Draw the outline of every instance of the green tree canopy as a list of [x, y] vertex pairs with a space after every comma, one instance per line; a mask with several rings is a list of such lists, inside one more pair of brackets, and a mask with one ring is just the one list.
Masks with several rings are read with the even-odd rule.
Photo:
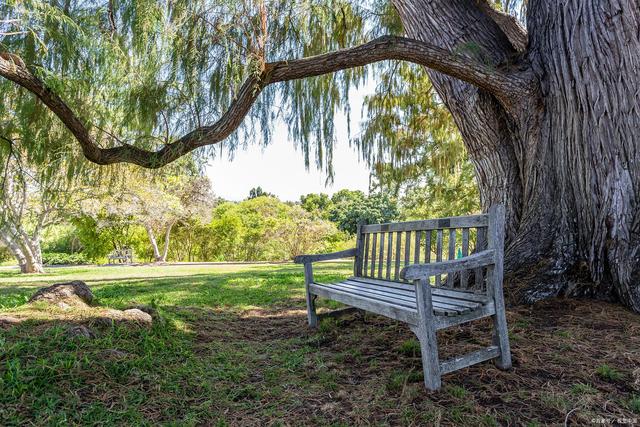
[[352, 234], [356, 232], [359, 223], [371, 224], [374, 223], [385, 223], [397, 219], [399, 213], [396, 201], [387, 195], [381, 194], [374, 194], [367, 197], [362, 191], [341, 190], [332, 196], [332, 201], [333, 205], [329, 214], [329, 219], [337, 224], [339, 229]]

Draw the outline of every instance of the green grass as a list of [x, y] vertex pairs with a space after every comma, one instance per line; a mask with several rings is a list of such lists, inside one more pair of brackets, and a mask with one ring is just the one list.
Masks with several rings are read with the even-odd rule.
[[[14, 271], [0, 271], [0, 307], [18, 316], [27, 312], [21, 306], [39, 287], [56, 282], [83, 279], [91, 287], [99, 305], [119, 309], [135, 304], [152, 304], [158, 307], [165, 321], [148, 330], [121, 326], [99, 333], [97, 339], [71, 339], [66, 336], [64, 324], [58, 321], [59, 313], [44, 309], [39, 318], [6, 331], [0, 330], [0, 417], [3, 425], [22, 424], [31, 421], [41, 424], [57, 425], [93, 423], [120, 424], [154, 424], [147, 414], [152, 413], [154, 418], [190, 425], [225, 420], [224, 407], [242, 408], [262, 399], [271, 401], [264, 413], [277, 413], [289, 406], [284, 389], [304, 380], [304, 364], [312, 349], [304, 336], [252, 343], [249, 349], [244, 342], [225, 341], [225, 320], [237, 326], [243, 321], [239, 317], [256, 310], [277, 310], [283, 307], [304, 310], [303, 276], [298, 266], [286, 265], [199, 266], [187, 265], [154, 267], [76, 267], [51, 269], [44, 275], [21, 276]], [[321, 266], [316, 274], [319, 280], [335, 280], [347, 274], [349, 267], [341, 262]], [[254, 366], [264, 364], [264, 384], [251, 384]], [[198, 329], [207, 321], [219, 322], [219, 330], [211, 331]], [[322, 380], [326, 386], [335, 389], [330, 373], [326, 373]], [[115, 348], [126, 356], [115, 359], [108, 357]]]
[[[496, 370], [489, 362], [443, 377], [443, 392], [431, 395], [424, 391], [419, 343], [406, 326], [378, 316], [368, 315], [323, 320], [315, 331], [307, 328], [302, 267], [289, 264], [255, 265], [203, 265], [112, 267], [76, 267], [49, 269], [45, 275], [21, 275], [14, 270], [0, 268], [0, 313], [29, 319], [17, 326], [0, 330], [0, 425], [436, 425], [522, 425], [539, 419], [551, 424], [563, 423], [568, 410], [580, 406], [571, 419], [579, 424], [597, 416], [605, 404], [613, 412], [630, 416], [638, 413], [639, 401], [636, 390], [624, 381], [633, 381], [633, 373], [627, 370], [629, 352], [618, 351], [602, 357], [601, 348], [607, 337], [632, 349], [639, 344], [635, 335], [625, 341], [620, 337], [640, 325], [638, 318], [611, 305], [608, 310], [597, 309], [592, 317], [617, 323], [600, 333], [587, 323], [583, 326], [570, 323], [552, 310], [509, 312], [509, 320], [520, 336], [518, 343], [512, 343], [516, 368], [509, 373]], [[96, 326], [90, 321], [95, 312], [64, 311], [41, 305], [24, 305], [29, 296], [45, 284], [81, 279], [90, 286], [100, 307], [122, 309], [134, 304], [153, 305], [162, 317], [150, 328]], [[470, 350], [470, 346], [491, 338], [490, 321], [472, 327], [439, 332], [440, 357], [448, 358]], [[350, 263], [322, 263], [314, 269], [316, 280], [327, 283], [350, 275]], [[69, 338], [66, 328], [75, 322], [85, 322], [96, 331], [96, 339]], [[318, 300], [320, 310], [339, 308], [339, 303]], [[535, 326], [551, 320], [559, 325], [539, 331]], [[561, 350], [565, 344], [579, 342], [578, 350]], [[573, 363], [589, 367], [575, 370]]]
[[574, 384], [571, 388], [571, 392], [575, 395], [586, 395], [595, 394], [598, 392], [595, 388], [588, 384], [578, 383]]
[[611, 381], [618, 381], [623, 378], [623, 374], [614, 368], [606, 364], [602, 364], [604, 365], [599, 366], [596, 370], [597, 375], [604, 379]]

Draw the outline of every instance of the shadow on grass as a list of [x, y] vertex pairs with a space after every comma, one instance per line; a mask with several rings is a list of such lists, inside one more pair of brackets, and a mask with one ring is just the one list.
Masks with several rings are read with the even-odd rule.
[[[156, 304], [166, 322], [157, 322], [151, 330], [118, 326], [99, 330], [97, 339], [68, 338], [66, 320], [27, 321], [9, 330], [0, 330], [0, 419], [5, 424], [149, 424], [162, 423], [218, 425], [371, 425], [482, 425], [563, 424], [566, 419], [575, 424], [587, 424], [592, 419], [633, 418], [640, 398], [640, 352], [640, 318], [615, 305], [562, 299], [509, 310], [508, 317], [515, 369], [504, 373], [485, 363], [443, 377], [443, 392], [427, 395], [422, 384], [420, 355], [413, 336], [406, 326], [378, 316], [350, 317], [322, 323], [317, 331], [306, 327], [302, 271], [297, 265], [157, 278], [122, 278], [90, 283], [100, 305], [121, 308], [133, 303]], [[445, 359], [486, 345], [491, 335], [491, 322], [484, 321], [439, 332], [440, 358]], [[318, 281], [333, 281], [350, 274], [346, 268], [327, 266], [317, 270]], [[35, 288], [22, 285], [7, 292], [1, 287], [0, 298], [18, 298]], [[91, 317], [80, 321], [92, 325]]]
[[[264, 301], [264, 295], [245, 286], [226, 279], [217, 285], [206, 282], [197, 286], [239, 288], [217, 291], [239, 304], [200, 304], [166, 303], [158, 308], [167, 321], [158, 323], [150, 330], [119, 326], [100, 329], [96, 339], [68, 338], [64, 322], [29, 321], [0, 334], [0, 376], [4, 390], [0, 395], [0, 417], [7, 425], [33, 422], [85, 424], [152, 424], [157, 423], [243, 425], [288, 424], [304, 425], [367, 424], [444, 425], [562, 424], [567, 416], [576, 424], [588, 423], [593, 418], [633, 418], [638, 392], [636, 385], [640, 355], [632, 349], [640, 347], [640, 319], [617, 306], [577, 301], [552, 301], [508, 311], [515, 369], [503, 373], [487, 362], [443, 377], [444, 389], [438, 394], [426, 394], [422, 384], [420, 355], [406, 326], [379, 316], [353, 316], [322, 323], [318, 331], [307, 328], [302, 300], [290, 297], [273, 306], [235, 310], [255, 300]], [[439, 332], [440, 356], [446, 358], [466, 352], [490, 340], [491, 322], [480, 322]]]
[[[87, 279], [86, 283], [90, 286], [99, 304], [119, 308], [132, 302], [180, 305], [234, 306], [240, 309], [258, 306], [272, 306], [286, 303], [290, 298], [298, 299], [302, 297], [303, 287], [303, 273], [298, 265], [265, 269], [264, 267], [248, 268], [233, 272], [219, 271], [163, 277], [144, 277], [136, 276], [120, 278]], [[10, 309], [22, 304], [40, 287], [45, 285], [41, 283], [32, 285], [0, 285], [0, 309]], [[338, 280], [348, 275], [348, 270], [333, 266], [325, 266], [324, 270], [320, 269], [317, 275], [320, 280], [331, 281]], [[65, 281], [63, 276], [46, 282], [50, 283]]]

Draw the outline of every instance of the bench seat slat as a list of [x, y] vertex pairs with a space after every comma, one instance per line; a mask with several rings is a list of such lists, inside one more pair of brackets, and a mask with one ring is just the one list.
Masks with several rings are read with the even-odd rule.
[[315, 282], [316, 285], [355, 295], [361, 295], [369, 298], [391, 303], [400, 306], [416, 309], [416, 303], [408, 298], [397, 298], [394, 295], [367, 291], [366, 289], [354, 287], [341, 283], [331, 284], [319, 283]]
[[[325, 289], [329, 292], [337, 292], [343, 294], [351, 295], [351, 299], [360, 298], [376, 301], [381, 304], [390, 304], [394, 306], [416, 311], [415, 285], [365, 278], [351, 278], [342, 282], [325, 284], [321, 283], [313, 283], [316, 287]], [[488, 302], [488, 298], [475, 294], [458, 290], [442, 289], [443, 293], [436, 292], [439, 288], [433, 288], [432, 301], [435, 315], [444, 316], [459, 316], [480, 308]]]
[[[432, 287], [432, 294], [434, 295], [450, 297], [463, 300], [485, 304], [489, 299], [488, 297], [471, 291], [457, 289], [453, 290], [444, 288]], [[394, 282], [368, 278], [358, 277], [352, 277], [347, 280], [349, 280], [367, 283], [378, 284], [387, 287], [392, 287], [392, 288], [408, 290], [415, 292], [415, 285], [408, 283]]]
[[[416, 295], [414, 290], [411, 291], [407, 290], [384, 286], [385, 285], [371, 283], [363, 281], [359, 282], [358, 281], [346, 280], [345, 283], [373, 290], [383, 290], [388, 293], [395, 294], [410, 298], [415, 301]], [[480, 306], [482, 302], [474, 302], [462, 299], [458, 299], [439, 295], [432, 295], [433, 302], [442, 302], [451, 305], [465, 307], [474, 309]]]
[[[346, 294], [355, 299], [363, 298], [367, 300], [375, 301], [379, 304], [392, 306], [410, 310], [417, 313], [417, 307], [415, 302], [411, 303], [407, 301], [401, 300], [391, 297], [367, 292], [366, 290], [352, 289], [342, 286], [339, 284], [330, 284], [314, 283], [316, 289], [324, 289], [330, 293], [337, 292], [340, 294]], [[434, 313], [440, 316], [454, 316], [458, 314], [456, 311], [438, 306], [437, 308], [434, 303]], [[331, 299], [335, 299], [338, 301], [345, 302], [341, 300], [333, 297], [328, 297]], [[350, 305], [354, 304], [348, 303]]]
[[418, 318], [417, 311], [409, 308], [389, 303], [385, 303], [377, 300], [361, 296], [356, 296], [342, 291], [331, 289], [312, 282], [309, 286], [309, 291], [314, 294], [322, 297], [331, 299], [342, 303], [391, 318], [405, 322], [413, 325], [417, 324]]
[[400, 289], [407, 290], [415, 292], [415, 285], [408, 283], [399, 282], [387, 281], [366, 277], [351, 277], [347, 280], [349, 280], [368, 283], [381, 284], [384, 286]]
[[[365, 294], [373, 296], [371, 297], [392, 301], [398, 301], [399, 304], [406, 305], [412, 307], [416, 307], [416, 300], [415, 296], [410, 296], [402, 295], [387, 291], [380, 287], [376, 289], [352, 284], [347, 281], [329, 285], [338, 289], [348, 289], [357, 294]], [[440, 298], [434, 298], [434, 307], [443, 311], [449, 311], [453, 314], [463, 313], [471, 309], [467, 306], [451, 303], [448, 300]], [[477, 305], [473, 307], [474, 309]]]

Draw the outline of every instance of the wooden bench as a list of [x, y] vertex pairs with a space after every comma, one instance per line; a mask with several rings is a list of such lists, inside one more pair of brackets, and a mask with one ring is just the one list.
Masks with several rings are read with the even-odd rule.
[[108, 255], [108, 264], [114, 264], [116, 260], [120, 263], [133, 263], [133, 254], [131, 248], [124, 248], [115, 250]]
[[[314, 302], [318, 296], [338, 301], [352, 307], [381, 315], [407, 323], [420, 341], [425, 385], [428, 390], [438, 390], [441, 385], [441, 375], [493, 358], [500, 369], [510, 369], [511, 360], [502, 287], [503, 276], [504, 206], [498, 205], [491, 208], [488, 214], [386, 224], [360, 225], [357, 233], [356, 248], [329, 254], [297, 256], [294, 262], [304, 264], [306, 299], [309, 325], [316, 328], [318, 321]], [[486, 317], [493, 317], [494, 331], [492, 345], [471, 353], [439, 362], [436, 331]], [[319, 283], [314, 280], [312, 266], [314, 262], [336, 259], [355, 256], [353, 277], [338, 283]]]

